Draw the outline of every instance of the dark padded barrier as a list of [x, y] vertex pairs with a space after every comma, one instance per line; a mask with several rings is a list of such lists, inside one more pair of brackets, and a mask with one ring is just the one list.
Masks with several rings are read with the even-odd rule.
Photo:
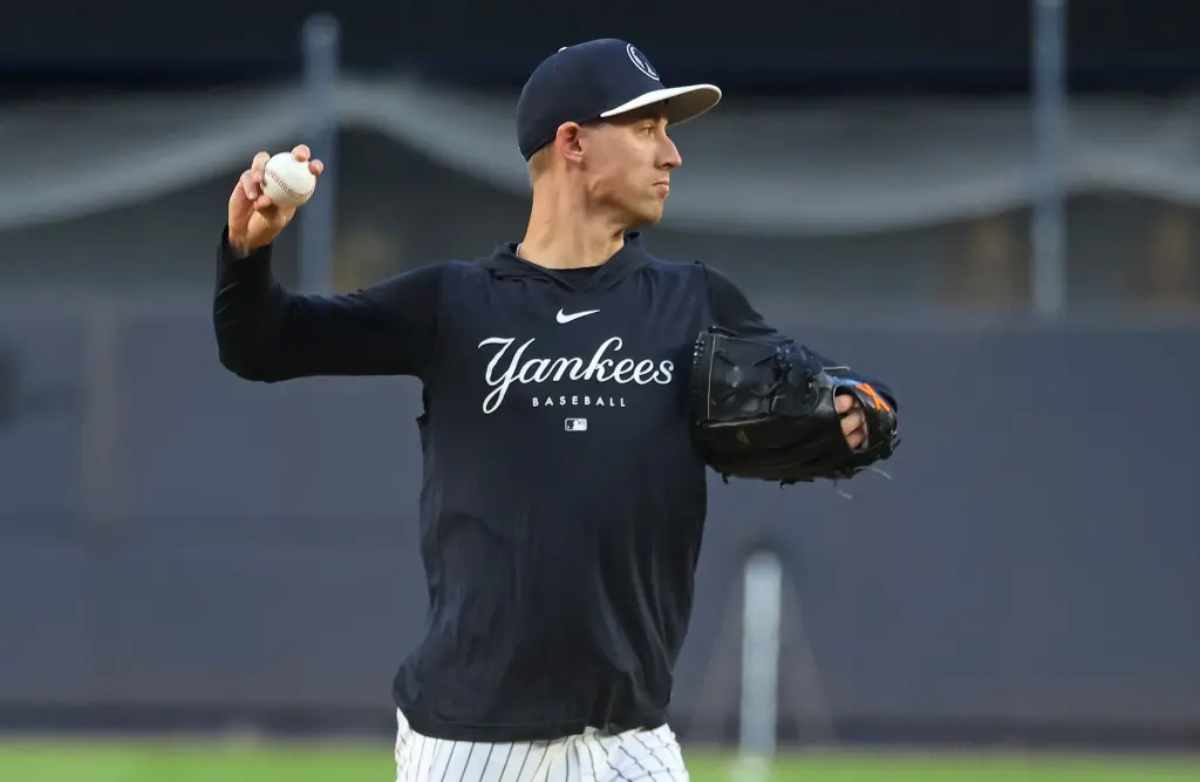
[[[963, 325], [817, 327], [797, 323], [785, 329], [818, 349], [892, 382], [901, 400], [903, 444], [887, 467], [894, 480], [870, 473], [837, 487], [827, 483], [788, 487], [711, 478], [710, 509], [691, 631], [678, 667], [672, 720], [686, 736], [721, 739], [737, 724], [742, 558], [758, 546], [776, 549], [786, 566], [780, 716], [787, 735], [852, 736], [864, 725], [899, 734], [912, 726], [1002, 726], [1005, 731], [1120, 729], [1196, 736], [1200, 718], [1200, 492], [1193, 444], [1200, 427], [1193, 389], [1200, 385], [1197, 330]], [[300, 714], [377, 714], [386, 725], [393, 668], [422, 635], [426, 599], [416, 534], [419, 385], [408, 378], [309, 379], [279, 384], [248, 384], [219, 367], [208, 321], [200, 317], [140, 315], [120, 318], [106, 344], [87, 317], [0, 321], [0, 351], [15, 367], [21, 402], [0, 429], [0, 721], [17, 725], [49, 708], [139, 708], [218, 714], [266, 709]], [[104, 393], [95, 389], [97, 345], [110, 344], [116, 368]], [[100, 466], [84, 462], [104, 437], [111, 445]], [[110, 432], [97, 428], [89, 410], [111, 410]]]

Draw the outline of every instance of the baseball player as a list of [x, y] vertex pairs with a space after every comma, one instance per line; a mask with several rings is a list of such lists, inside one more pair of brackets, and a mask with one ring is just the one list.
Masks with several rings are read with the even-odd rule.
[[[245, 379], [270, 382], [305, 376], [407, 374], [422, 379], [424, 410], [417, 421], [424, 456], [419, 535], [430, 601], [424, 640], [401, 665], [392, 685], [399, 725], [395, 753], [399, 782], [686, 782], [689, 776], [666, 718], [673, 668], [687, 629], [706, 509], [706, 462], [693, 440], [687, 387], [697, 334], [713, 326], [750, 338], [776, 335], [728, 278], [701, 263], [672, 263], [654, 257], [633, 228], [659, 222], [681, 157], [667, 129], [712, 109], [722, 92], [710, 83], [665, 88], [647, 56], [626, 41], [603, 39], [565, 47], [536, 66], [517, 105], [517, 141], [533, 180], [532, 211], [522, 240], [501, 244], [486, 258], [429, 265], [344, 296], [294, 295], [271, 276], [271, 244], [296, 211], [273, 204], [260, 188], [267, 152], [257, 154], [234, 188], [219, 251], [214, 320], [221, 364]], [[838, 395], [834, 423], [851, 452], [866, 447], [871, 417], [859, 397]], [[319, 176], [324, 168], [302, 144], [292, 151]]]

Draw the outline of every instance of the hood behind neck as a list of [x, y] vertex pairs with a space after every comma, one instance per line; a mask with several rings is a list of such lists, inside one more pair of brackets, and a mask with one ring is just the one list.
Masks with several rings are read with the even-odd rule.
[[649, 262], [650, 257], [642, 245], [640, 232], [632, 231], [625, 234], [623, 247], [612, 255], [592, 274], [583, 279], [573, 279], [572, 275], [557, 273], [563, 271], [542, 266], [520, 257], [515, 253], [519, 242], [507, 242], [497, 247], [492, 256], [482, 262], [496, 279], [530, 279], [539, 280], [575, 291], [609, 289]]

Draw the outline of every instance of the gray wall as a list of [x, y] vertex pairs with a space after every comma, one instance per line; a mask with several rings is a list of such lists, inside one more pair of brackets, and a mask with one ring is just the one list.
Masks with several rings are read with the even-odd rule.
[[[718, 738], [736, 725], [741, 565], [744, 553], [765, 542], [781, 552], [787, 569], [781, 711], [785, 735], [833, 737], [977, 728], [980, 735], [1063, 730], [1200, 736], [1200, 502], [1194, 445], [1200, 421], [1192, 390], [1200, 384], [1197, 329], [956, 324], [820, 328], [775, 317], [804, 342], [892, 381], [902, 401], [903, 444], [888, 466], [894, 480], [868, 473], [845, 485], [849, 501], [827, 484], [786, 488], [714, 479], [692, 630], [678, 669], [673, 721], [684, 736]], [[426, 600], [416, 540], [419, 386], [406, 379], [309, 379], [274, 385], [245, 383], [218, 366], [204, 295], [179, 307], [84, 305], [5, 307], [0, 320], [0, 720], [18, 725], [26, 715], [87, 706], [101, 722], [117, 706], [234, 713], [257, 709], [389, 715], [388, 687], [396, 664], [420, 637]]]

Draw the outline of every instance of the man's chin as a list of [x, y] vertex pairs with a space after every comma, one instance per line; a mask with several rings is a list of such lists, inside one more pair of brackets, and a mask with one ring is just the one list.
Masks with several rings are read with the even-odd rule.
[[634, 215], [634, 226], [652, 226], [658, 224], [663, 218], [665, 210], [661, 206], [656, 209], [650, 210]]

